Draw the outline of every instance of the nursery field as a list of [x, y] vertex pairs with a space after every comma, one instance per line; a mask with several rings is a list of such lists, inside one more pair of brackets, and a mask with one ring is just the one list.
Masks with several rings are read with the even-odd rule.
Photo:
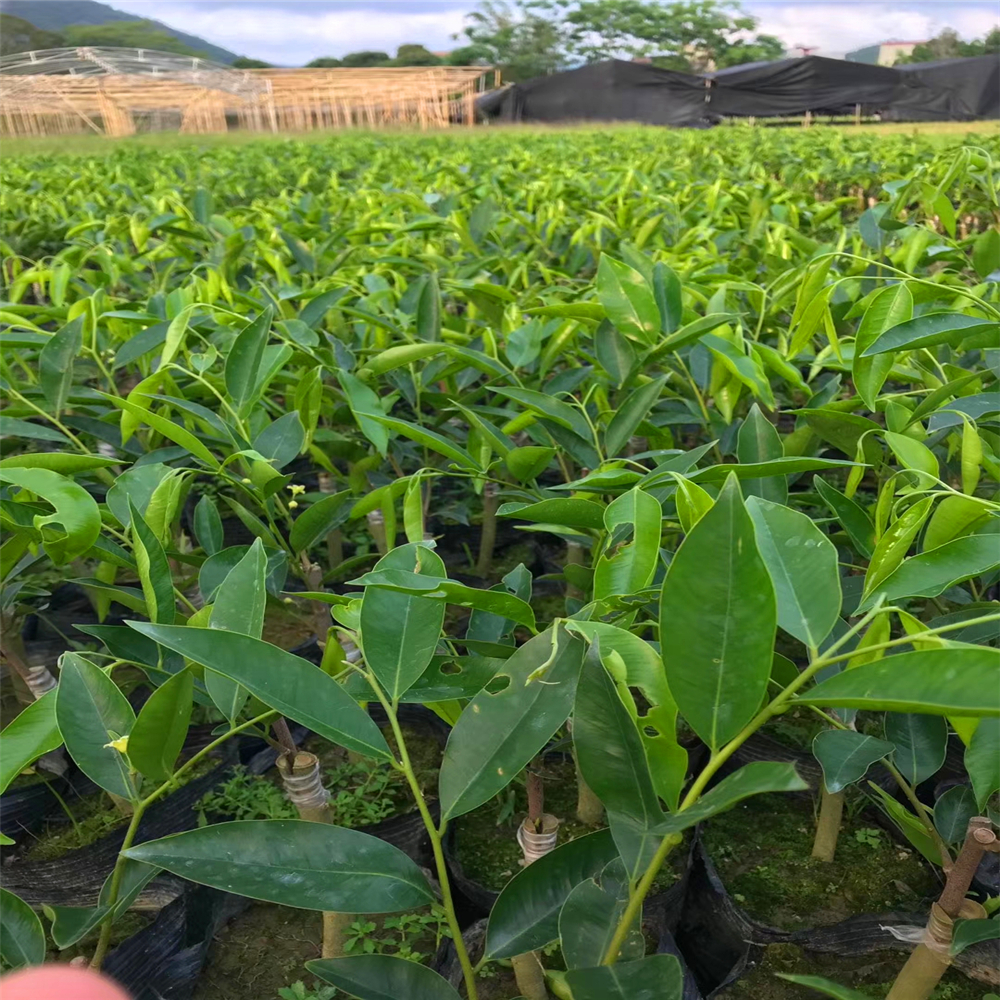
[[703, 132], [626, 128], [339, 136], [249, 143], [122, 143], [77, 155], [27, 145], [1, 163], [0, 655], [0, 961], [3, 971], [78, 958], [116, 978], [139, 1000], [514, 1000], [883, 1000], [997, 1000], [1000, 985], [1000, 231], [1000, 134], [727, 127]]

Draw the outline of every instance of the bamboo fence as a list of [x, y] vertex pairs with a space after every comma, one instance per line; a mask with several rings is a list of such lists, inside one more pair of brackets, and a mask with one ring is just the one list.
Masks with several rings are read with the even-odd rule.
[[204, 134], [237, 129], [258, 132], [295, 132], [343, 128], [442, 128], [475, 122], [475, 101], [493, 70], [481, 67], [427, 67], [348, 69], [235, 70], [204, 60], [145, 50], [82, 48], [17, 54], [0, 59], [0, 136], [37, 136], [92, 132], [112, 136], [126, 136], [142, 131], [175, 131]]

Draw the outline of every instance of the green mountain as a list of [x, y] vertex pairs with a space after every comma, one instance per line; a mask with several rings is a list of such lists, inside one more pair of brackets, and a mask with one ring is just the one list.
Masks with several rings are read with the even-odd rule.
[[[186, 49], [222, 63], [232, 63], [238, 54], [197, 37], [178, 30], [166, 24], [122, 11], [96, 0], [0, 0], [0, 12], [20, 18], [40, 29], [61, 34], [69, 45], [79, 42], [86, 44], [111, 44], [134, 45], [127, 32], [122, 31], [120, 40], [112, 36], [110, 41], [104, 42], [92, 32], [95, 27], [118, 22], [138, 22], [158, 32], [165, 32]], [[68, 32], [64, 30], [74, 26], [91, 26], [91, 32]]]

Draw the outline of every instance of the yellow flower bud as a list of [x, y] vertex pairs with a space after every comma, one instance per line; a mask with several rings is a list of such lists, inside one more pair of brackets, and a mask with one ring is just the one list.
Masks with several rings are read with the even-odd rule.
[[123, 755], [127, 752], [128, 742], [128, 735], [114, 740], [104, 745], [104, 748], [111, 748], [116, 750]]

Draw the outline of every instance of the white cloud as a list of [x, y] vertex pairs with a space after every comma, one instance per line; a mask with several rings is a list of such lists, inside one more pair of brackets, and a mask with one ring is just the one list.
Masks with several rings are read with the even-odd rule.
[[873, 2], [855, 3], [836, 2], [776, 3], [749, 3], [749, 8], [759, 20], [758, 30], [781, 38], [789, 48], [800, 45], [816, 48], [817, 54], [838, 57], [851, 50], [889, 40], [922, 41], [933, 37], [946, 27], [952, 27], [964, 38], [983, 37], [1000, 19], [996, 3], [924, 3], [914, 2], [902, 4]]
[[418, 2], [413, 12], [380, 13], [378, 3], [371, 3], [367, 10], [354, 5], [349, 9], [335, 10], [325, 3], [314, 12], [303, 9], [289, 10], [250, 2], [237, 5], [220, 5], [134, 0], [118, 0], [117, 7], [132, 13], [157, 19], [174, 27], [239, 53], [280, 64], [301, 65], [316, 57], [325, 55], [340, 56], [352, 51], [371, 49], [394, 53], [399, 44], [420, 43], [433, 51], [451, 49], [456, 45], [451, 36], [461, 31], [465, 12], [474, 4], [463, 4], [447, 10], [420, 11]]

